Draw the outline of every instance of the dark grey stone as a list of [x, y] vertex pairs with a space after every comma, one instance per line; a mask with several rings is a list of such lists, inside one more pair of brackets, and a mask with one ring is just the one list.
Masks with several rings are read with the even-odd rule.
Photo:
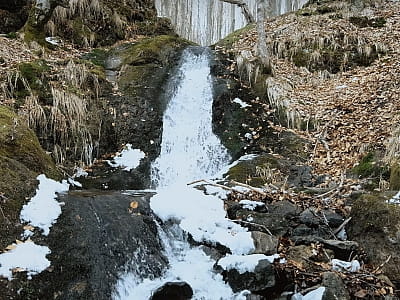
[[150, 299], [151, 300], [184, 300], [191, 299], [193, 295], [193, 291], [189, 284], [185, 282], [167, 282], [162, 286], [155, 291]]

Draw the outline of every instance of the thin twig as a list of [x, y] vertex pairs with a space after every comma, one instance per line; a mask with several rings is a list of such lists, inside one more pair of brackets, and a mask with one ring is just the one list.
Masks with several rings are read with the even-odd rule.
[[375, 269], [372, 273], [376, 274], [378, 272], [382, 269], [384, 265], [388, 263], [392, 257], [390, 254], [389, 257], [380, 265]]
[[259, 227], [265, 230], [268, 234], [272, 236], [272, 234], [270, 230], [264, 225], [259, 224], [251, 222], [240, 220], [232, 220], [232, 221], [237, 223], [241, 223], [254, 226]]
[[267, 195], [267, 194], [259, 189], [246, 184], [241, 183], [233, 180], [231, 180], [231, 183], [247, 188], [252, 191], [262, 195], [262, 196], [266, 197]]
[[353, 217], [350, 217], [344, 221], [338, 228], [333, 231], [336, 236], [348, 223], [349, 223], [352, 218]]

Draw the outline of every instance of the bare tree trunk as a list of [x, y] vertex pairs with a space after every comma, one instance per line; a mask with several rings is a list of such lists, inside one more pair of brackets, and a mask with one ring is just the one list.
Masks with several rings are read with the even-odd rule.
[[258, 37], [257, 53], [261, 61], [261, 62], [266, 69], [266, 70], [269, 74], [271, 71], [271, 66], [270, 57], [267, 45], [265, 29], [264, 23], [265, 11], [265, 2], [268, 1], [268, 5], [270, 0], [257, 0], [257, 26], [256, 24]]
[[244, 15], [248, 24], [256, 22], [252, 14], [249, 9], [248, 5], [244, 1], [238, 0], [220, 0], [220, 1], [232, 4], [238, 5], [242, 10], [243, 15]]
[[28, 44], [34, 41], [42, 45], [45, 45], [45, 41], [44, 39], [45, 35], [45, 31], [44, 27], [50, 19], [55, 8], [58, 6], [68, 7], [69, 0], [36, 0], [33, 5], [30, 11], [28, 19], [23, 28], [22, 32], [24, 35], [24, 39]]

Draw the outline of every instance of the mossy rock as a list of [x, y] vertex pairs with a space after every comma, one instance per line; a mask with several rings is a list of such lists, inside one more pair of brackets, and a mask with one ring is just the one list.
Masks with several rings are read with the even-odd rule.
[[276, 158], [271, 155], [266, 154], [264, 155], [259, 155], [252, 159], [240, 161], [235, 166], [231, 167], [225, 175], [227, 179], [249, 184], [253, 186], [263, 186], [266, 182], [267, 184], [268, 178], [261, 177], [258, 171], [259, 168], [270, 169], [276, 169], [281, 166], [279, 162]]
[[86, 54], [85, 54], [81, 57], [84, 61], [85, 60], [92, 62], [93, 64], [104, 68], [105, 66], [106, 60], [108, 56], [108, 51], [104, 49], [100, 48], [95, 48], [97, 49], [94, 49], [90, 52]]
[[399, 163], [395, 163], [397, 164], [392, 165], [390, 172], [390, 189], [393, 190], [400, 190], [400, 165]]
[[37, 173], [30, 170], [20, 162], [0, 155], [0, 190], [2, 195], [0, 205], [3, 214], [0, 215], [0, 249], [4, 249], [8, 245], [15, 241], [15, 240], [22, 232], [22, 226], [16, 226], [19, 222], [19, 216], [21, 208], [26, 202], [26, 198], [33, 196], [37, 183], [36, 179]]
[[394, 196], [394, 192], [385, 192], [387, 193], [375, 194], [365, 194], [355, 201], [352, 207], [352, 215], [355, 220], [353, 220], [353, 233], [361, 234], [373, 232], [380, 232], [395, 236], [396, 232], [400, 230], [400, 206], [398, 205], [386, 203], [386, 202]]
[[195, 44], [191, 42], [173, 35], [161, 35], [151, 38], [147, 38], [137, 43], [132, 44], [124, 49], [118, 50], [118, 54], [122, 59], [122, 64], [135, 65], [139, 65], [158, 62], [164, 64], [168, 61], [169, 55], [165, 55], [171, 52], [171, 50], [177, 49], [181, 49]]
[[45, 60], [39, 60], [41, 59], [30, 62], [22, 63], [17, 66], [17, 69], [22, 77], [26, 81], [29, 86], [29, 90], [21, 80], [18, 80], [15, 91], [15, 97], [17, 98], [16, 105], [17, 108], [23, 105], [26, 97], [33, 93], [37, 95], [42, 102], [46, 103], [47, 99], [51, 98], [49, 90], [50, 90], [46, 79], [46, 75], [52, 68], [47, 64]]
[[365, 156], [363, 157], [357, 166], [353, 168], [351, 172], [361, 178], [369, 178], [367, 177], [377, 178], [384, 177], [384, 179], [388, 179], [389, 177], [389, 171], [388, 167], [383, 164], [378, 158], [376, 153], [372, 152], [370, 152]]
[[400, 206], [397, 204], [391, 204], [386, 202], [395, 195], [395, 192], [384, 192], [386, 193], [367, 194], [363, 195], [353, 203], [351, 214], [352, 219], [347, 228], [348, 235], [350, 239], [358, 242], [363, 248], [367, 255], [368, 263], [372, 264], [376, 267], [380, 265], [391, 255], [391, 261], [383, 266], [383, 271], [396, 285], [400, 284], [400, 251]]
[[9, 109], [3, 106], [0, 106], [0, 156], [7, 157], [21, 163], [30, 170], [38, 174], [40, 173], [44, 173], [49, 177], [59, 179], [60, 175], [56, 168], [54, 163], [41, 147], [37, 138], [33, 131], [26, 126], [23, 120], [22, 120], [14, 113]]
[[219, 47], [228, 48], [226, 49], [232, 48], [233, 44], [239, 40], [243, 34], [255, 28], [255, 24], [250, 24], [248, 25], [235, 31], [219, 41], [214, 46], [213, 44], [214, 49], [217, 45]]
[[54, 163], [41, 147], [38, 140], [33, 131], [29, 129], [17, 115], [9, 109], [0, 105], [0, 204], [2, 211], [0, 218], [0, 250], [15, 240], [22, 231], [21, 226], [16, 226], [19, 222], [19, 216], [20, 210], [27, 199], [33, 195], [37, 184], [36, 178], [38, 174], [44, 173], [49, 177], [55, 179], [61, 179], [61, 175], [57, 170]]

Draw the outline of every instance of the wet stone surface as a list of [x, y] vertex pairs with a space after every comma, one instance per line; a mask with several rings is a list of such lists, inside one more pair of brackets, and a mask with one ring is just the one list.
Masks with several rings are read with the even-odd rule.
[[19, 298], [13, 299], [53, 299], [53, 295], [57, 295], [57, 299], [110, 299], [118, 276], [125, 270], [140, 273], [142, 277], [153, 275], [159, 276], [167, 264], [167, 260], [161, 253], [162, 246], [157, 235], [157, 228], [150, 211], [148, 201], [150, 194], [137, 196], [121, 192], [104, 192], [93, 190], [72, 192], [59, 198], [67, 204], [63, 207], [63, 214], [52, 228], [48, 242], [52, 252], [48, 257], [52, 263], [52, 267], [27, 282], [16, 282], [21, 289]]

